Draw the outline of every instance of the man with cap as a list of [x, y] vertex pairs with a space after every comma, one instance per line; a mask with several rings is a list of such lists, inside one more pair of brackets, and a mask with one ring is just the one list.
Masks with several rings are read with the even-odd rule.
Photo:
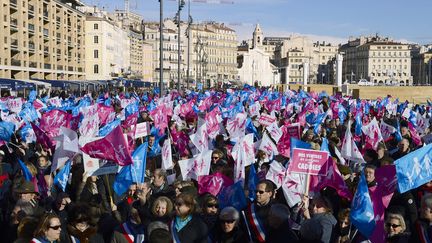
[[31, 182], [29, 181], [25, 181], [15, 189], [15, 193], [18, 194], [18, 198], [23, 200], [29, 202], [35, 207], [37, 206], [37, 200], [38, 193], [35, 189], [35, 185]]
[[239, 221], [240, 215], [238, 211], [233, 207], [225, 207], [221, 212], [219, 216], [219, 220], [217, 225], [214, 230], [213, 234], [214, 238], [214, 242], [219, 243], [225, 243], [244, 242], [248, 242], [248, 237], [239, 226]]

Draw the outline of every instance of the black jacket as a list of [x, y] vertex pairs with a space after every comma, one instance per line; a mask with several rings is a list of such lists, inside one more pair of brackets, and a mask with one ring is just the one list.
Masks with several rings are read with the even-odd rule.
[[208, 241], [208, 230], [207, 226], [199, 216], [195, 215], [193, 215], [191, 220], [179, 231], [177, 233], [180, 242], [189, 243], [207, 243]]

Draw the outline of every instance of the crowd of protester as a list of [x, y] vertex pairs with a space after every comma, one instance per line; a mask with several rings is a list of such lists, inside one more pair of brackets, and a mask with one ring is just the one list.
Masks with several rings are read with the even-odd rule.
[[[353, 109], [352, 98], [291, 91], [286, 94], [247, 87], [240, 90], [178, 93], [171, 91], [170, 101], [174, 101], [174, 107], [184, 105], [191, 101], [194, 105], [192, 112], [179, 116], [180, 122], [169, 115], [169, 124], [164, 130], [136, 139], [132, 145], [136, 147], [147, 142], [145, 178], [143, 183], [132, 182], [125, 193], [118, 195], [113, 191], [113, 184], [116, 179], [116, 173], [94, 176], [85, 172], [83, 156], [78, 152], [71, 159], [72, 163], [65, 188], [54, 182], [54, 178], [61, 168], [51, 169], [55, 148], [44, 147], [38, 140], [29, 142], [21, 134], [21, 128], [26, 124], [16, 114], [20, 126], [15, 129], [9, 141], [3, 141], [0, 152], [0, 228], [1, 242], [109, 242], [113, 243], [170, 242], [194, 243], [209, 242], [335, 242], [339, 243], [356, 242], [375, 242], [360, 232], [350, 221], [352, 198], [341, 197], [331, 186], [320, 188], [320, 192], [301, 195], [301, 201], [293, 205], [289, 204], [282, 188], [266, 176], [272, 163], [280, 163], [285, 169], [290, 161], [289, 156], [268, 154], [256, 147], [253, 153], [254, 161], [245, 167], [244, 195], [248, 200], [242, 209], [222, 202], [218, 194], [206, 192], [201, 194], [197, 180], [183, 177], [178, 161], [191, 158], [199, 152], [191, 141], [186, 141], [186, 147], [179, 146], [181, 135], [172, 132], [184, 134], [188, 138], [197, 131], [200, 118], [214, 109], [224, 106], [223, 112], [229, 112], [239, 105], [250, 120], [253, 132], [246, 128], [246, 133], [254, 133], [254, 142], [258, 142], [266, 132], [265, 126], [258, 122], [259, 116], [251, 114], [250, 107], [256, 102], [261, 103], [259, 113], [275, 115], [278, 126], [300, 122], [300, 141], [310, 144], [310, 149], [320, 150], [324, 140], [328, 142], [329, 152], [350, 192], [354, 195], [361, 175], [364, 174], [368, 188], [379, 186], [374, 172], [384, 166], [394, 166], [394, 162], [428, 143], [432, 131], [430, 126], [415, 135], [410, 127], [410, 119], [402, 114], [406, 108], [428, 121], [430, 117], [430, 106], [395, 102], [388, 97], [372, 101], [357, 101], [358, 106]], [[378, 242], [430, 242], [432, 238], [432, 181], [412, 190], [402, 193], [395, 190], [385, 210], [383, 240]], [[85, 94], [79, 97], [63, 94], [58, 98], [63, 102], [72, 100], [72, 105], [77, 105], [84, 97], [91, 100], [90, 104], [102, 103], [112, 107], [117, 117], [124, 115], [121, 99], [135, 99], [139, 105], [137, 123], [148, 122], [151, 129], [159, 126], [151, 115], [152, 105], [158, 105], [159, 93], [117, 92], [112, 91], [99, 94]], [[210, 141], [212, 145], [211, 162], [209, 175], [220, 174], [235, 181], [234, 170], [237, 162], [232, 151], [235, 141], [225, 129], [229, 116], [222, 116], [220, 133]], [[366, 147], [365, 134], [356, 132], [357, 118], [352, 111], [356, 109], [362, 109], [361, 118], [363, 127], [375, 118], [379, 124], [385, 121], [397, 130], [384, 141], [380, 141], [376, 148]], [[363, 157], [363, 161], [341, 161], [340, 152], [347, 129], [353, 133], [354, 140]], [[162, 169], [161, 149], [166, 139], [171, 139], [173, 168]], [[308, 109], [304, 115], [329, 113], [333, 108], [333, 115], [327, 115], [319, 125], [301, 121], [302, 110]], [[32, 122], [37, 124], [45, 111], [62, 107], [51, 108], [46, 96], [41, 94], [30, 99], [42, 101], [47, 107], [36, 109], [40, 116]], [[250, 169], [255, 169], [259, 180], [254, 189], [248, 188]], [[2, 119], [15, 113], [2, 106]], [[27, 179], [20, 160], [31, 174], [31, 180]], [[203, 108], [197, 109], [206, 99], [211, 102]], [[398, 104], [394, 112], [389, 109], [389, 104]], [[283, 96], [288, 97], [281, 103], [273, 102]], [[347, 113], [337, 115], [337, 109], [344, 109]], [[4, 103], [15, 97], [1, 98]], [[222, 104], [233, 97], [229, 105]], [[413, 136], [421, 137], [421, 141], [414, 140]], [[29, 102], [27, 97], [22, 106]]]

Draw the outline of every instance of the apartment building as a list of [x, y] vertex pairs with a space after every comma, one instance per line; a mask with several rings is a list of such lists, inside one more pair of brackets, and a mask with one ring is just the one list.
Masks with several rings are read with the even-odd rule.
[[0, 13], [2, 25], [2, 31], [0, 31], [0, 77], [4, 78], [21, 79], [71, 80], [85, 80], [85, 46], [84, 42], [85, 32], [85, 25], [84, 27], [85, 15], [76, 9], [81, 3], [71, 0], [64, 1], [50, 0], [0, 0]]
[[344, 54], [342, 75], [344, 80], [357, 81], [361, 79], [365, 79], [377, 85], [412, 85], [413, 81], [413, 78], [411, 74], [411, 58], [410, 45], [397, 42], [387, 38], [383, 38], [379, 36], [373, 36], [367, 37], [352, 38], [338, 50]]

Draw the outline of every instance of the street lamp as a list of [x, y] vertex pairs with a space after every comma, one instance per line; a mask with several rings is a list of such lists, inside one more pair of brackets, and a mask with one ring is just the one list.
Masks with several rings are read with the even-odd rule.
[[188, 43], [187, 47], [188, 53], [187, 52], [188, 57], [187, 62], [187, 79], [186, 81], [187, 85], [186, 85], [188, 90], [189, 88], [190, 70], [190, 31], [191, 25], [193, 21], [193, 20], [190, 14], [190, 0], [188, 0], [188, 22], [187, 33]]
[[160, 80], [159, 84], [160, 92], [160, 96], [164, 95], [163, 94], [163, 0], [159, 0], [160, 4], [160, 43], [160, 71]]
[[177, 72], [178, 77], [177, 86], [177, 90], [180, 91], [181, 72], [181, 30], [181, 11], [185, 4], [185, 1], [183, 0], [179, 0], [178, 3], [178, 11], [175, 17], [174, 21], [177, 25], [178, 29], [178, 74]]

